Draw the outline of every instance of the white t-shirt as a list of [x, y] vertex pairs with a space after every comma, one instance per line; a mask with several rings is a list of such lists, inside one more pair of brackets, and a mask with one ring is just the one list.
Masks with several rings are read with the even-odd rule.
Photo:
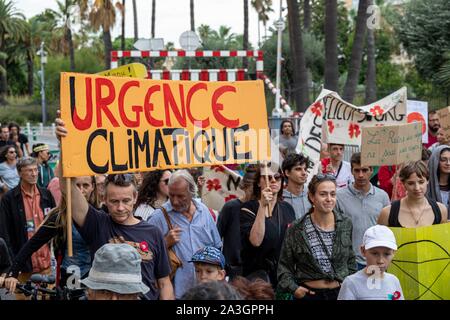
[[338, 300], [404, 300], [402, 289], [398, 278], [394, 275], [385, 272], [382, 278], [374, 278], [376, 277], [367, 275], [363, 269], [352, 275], [345, 278], [343, 282], [338, 296]]
[[346, 187], [355, 180], [354, 179], [354, 178], [351, 171], [351, 165], [350, 163], [346, 161], [342, 161], [342, 165], [340, 169], [336, 174], [337, 174], [336, 179], [337, 189], [341, 189]]

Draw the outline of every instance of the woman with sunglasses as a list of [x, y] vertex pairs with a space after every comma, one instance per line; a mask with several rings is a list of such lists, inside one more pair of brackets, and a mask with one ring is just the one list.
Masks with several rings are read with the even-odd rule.
[[168, 199], [168, 182], [171, 175], [171, 170], [156, 170], [144, 174], [143, 180], [140, 188], [138, 193], [137, 200], [135, 206], [135, 211], [134, 215], [142, 218], [143, 220], [148, 221], [149, 219], [156, 209], [160, 208]]
[[[400, 171], [399, 177], [406, 191], [406, 195], [403, 199], [392, 202], [392, 205], [383, 208], [378, 219], [378, 224], [394, 227], [414, 228], [436, 224], [445, 223], [447, 220], [447, 210], [446, 206], [427, 195], [427, 185], [429, 190], [433, 187], [429, 185], [430, 174], [426, 165], [420, 160], [418, 161], [406, 163]], [[439, 168], [442, 177], [450, 164], [450, 148], [446, 147], [449, 151], [440, 153], [439, 148], [435, 151], [437, 155], [441, 154], [441, 159], [445, 158], [445, 164], [441, 165], [444, 161], [440, 161]], [[433, 167], [432, 163], [440, 160], [430, 159], [430, 166]], [[440, 191], [438, 195], [433, 191], [434, 196], [441, 196]], [[448, 179], [448, 172], [446, 178]]]
[[297, 220], [287, 231], [281, 252], [278, 268], [278, 296], [289, 299], [318, 300], [337, 300], [341, 284], [345, 277], [357, 271], [355, 257], [352, 245], [352, 224], [350, 219], [334, 211], [336, 203], [336, 181], [334, 175], [328, 174], [320, 174], [313, 177], [308, 187], [308, 197], [313, 206], [310, 210], [301, 220]]
[[14, 188], [19, 184], [20, 180], [16, 167], [17, 161], [17, 150], [15, 146], [11, 145], [8, 145], [1, 148], [0, 151], [0, 187], [4, 193], [5, 192]]
[[274, 172], [270, 167], [260, 166], [256, 171], [253, 184], [253, 192], [256, 199], [247, 202], [242, 205], [240, 218], [240, 229], [242, 246], [241, 253], [243, 276], [252, 278], [256, 277], [260, 277], [264, 280], [270, 282], [275, 288], [277, 283], [276, 273], [280, 251], [287, 227], [295, 218], [295, 212], [290, 204], [282, 200], [283, 187], [283, 176], [280, 168]]

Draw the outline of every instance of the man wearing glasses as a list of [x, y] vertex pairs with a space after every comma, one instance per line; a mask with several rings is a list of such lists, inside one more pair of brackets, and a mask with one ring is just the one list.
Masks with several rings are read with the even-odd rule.
[[[19, 252], [22, 247], [34, 234], [43, 221], [48, 212], [56, 205], [54, 199], [49, 190], [37, 187], [38, 173], [38, 165], [36, 159], [29, 157], [25, 157], [18, 160], [17, 165], [17, 170], [20, 177], [20, 182], [18, 186], [8, 191], [2, 199], [0, 205], [0, 238], [4, 239], [8, 247], [14, 258]], [[50, 274], [51, 270], [51, 257], [49, 245], [44, 245], [32, 255], [31, 259], [28, 260], [19, 277], [19, 282], [25, 282], [30, 277], [32, 273], [39, 273]]]

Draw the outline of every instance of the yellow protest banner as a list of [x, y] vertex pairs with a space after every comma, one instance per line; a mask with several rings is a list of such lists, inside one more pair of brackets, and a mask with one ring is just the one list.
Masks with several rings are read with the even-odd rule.
[[450, 223], [446, 223], [427, 227], [413, 228], [391, 228], [395, 235], [397, 241], [398, 249], [388, 271], [398, 277], [406, 300], [450, 300], [450, 291], [449, 287], [450, 281]]
[[62, 141], [62, 151], [64, 155], [63, 172], [65, 177], [110, 173], [147, 171], [157, 169], [204, 166], [252, 162], [270, 159], [270, 141], [264, 92], [263, 81], [216, 82], [205, 82], [131, 79], [72, 73], [61, 73], [61, 116], [69, 133]]
[[147, 76], [147, 71], [146, 66], [140, 63], [130, 63], [132, 64], [127, 64], [119, 67], [117, 68], [107, 70], [97, 73], [97, 75], [104, 76], [129, 77], [138, 78], [146, 78]]

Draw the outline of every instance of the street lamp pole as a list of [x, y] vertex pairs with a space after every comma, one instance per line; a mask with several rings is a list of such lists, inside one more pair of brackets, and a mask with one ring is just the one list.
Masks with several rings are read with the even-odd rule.
[[281, 58], [282, 48], [282, 31], [284, 30], [285, 26], [284, 22], [282, 18], [282, 0], [280, 0], [280, 10], [279, 19], [276, 23], [277, 29], [278, 29], [277, 42], [277, 49], [276, 72], [276, 90], [275, 105], [275, 109], [274, 111], [278, 113], [280, 110], [280, 98], [281, 66], [281, 62], [282, 56]]
[[46, 110], [45, 89], [44, 65], [46, 62], [46, 58], [44, 50], [44, 42], [41, 42], [40, 50], [41, 66], [41, 70], [40, 74], [41, 78], [41, 93], [42, 113], [42, 122], [44, 126], [47, 120]]

